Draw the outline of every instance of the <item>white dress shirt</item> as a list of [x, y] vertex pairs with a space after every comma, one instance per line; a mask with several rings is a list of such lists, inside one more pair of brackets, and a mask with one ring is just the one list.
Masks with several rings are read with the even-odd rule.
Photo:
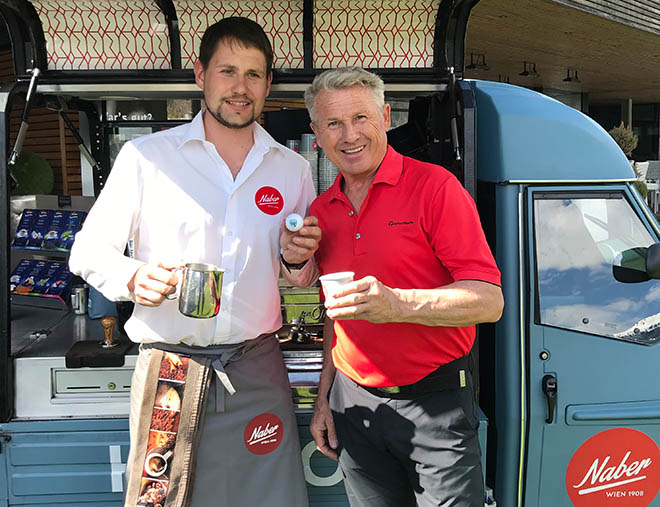
[[[190, 123], [127, 142], [118, 154], [109, 178], [76, 238], [70, 254], [70, 269], [113, 301], [133, 299], [126, 285], [141, 265], [180, 261], [210, 263], [224, 269], [221, 309], [217, 317], [209, 319], [194, 319], [178, 313], [178, 300], [167, 300], [157, 307], [147, 307], [138, 304], [124, 328], [134, 342], [152, 342], [183, 343], [200, 346], [237, 343], [281, 328], [281, 312], [278, 282], [280, 267], [279, 256], [281, 225], [287, 215], [294, 212], [304, 216], [315, 196], [309, 164], [299, 155], [279, 144], [258, 124], [254, 123], [254, 144], [235, 180], [212, 143], [205, 140], [202, 111]], [[314, 282], [316, 267], [312, 260], [296, 275], [306, 283]], [[124, 253], [128, 238], [134, 238], [134, 258], [128, 258]]]

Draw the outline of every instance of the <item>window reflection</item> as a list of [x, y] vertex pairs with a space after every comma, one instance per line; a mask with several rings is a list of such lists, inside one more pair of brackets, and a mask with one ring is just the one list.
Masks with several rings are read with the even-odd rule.
[[544, 193], [540, 198], [535, 194], [534, 207], [535, 234], [540, 323], [613, 338], [649, 344], [660, 339], [660, 282], [656, 280], [632, 284], [622, 283], [615, 280], [612, 273], [612, 263], [621, 251], [636, 247], [648, 247], [654, 240], [623, 196], [610, 194], [606, 197], [592, 197], [581, 195], [574, 198]]

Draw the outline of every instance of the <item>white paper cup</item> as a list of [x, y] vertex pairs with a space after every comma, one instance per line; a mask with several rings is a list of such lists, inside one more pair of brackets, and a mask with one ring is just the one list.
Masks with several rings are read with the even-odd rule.
[[337, 272], [324, 275], [319, 278], [321, 282], [326, 299], [330, 298], [345, 284], [354, 280], [354, 272], [350, 272]]

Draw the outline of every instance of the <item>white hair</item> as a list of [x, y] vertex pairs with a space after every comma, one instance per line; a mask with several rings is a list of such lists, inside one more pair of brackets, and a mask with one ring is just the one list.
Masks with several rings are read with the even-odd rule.
[[379, 76], [360, 67], [356, 66], [352, 66], [328, 70], [316, 76], [310, 86], [305, 90], [304, 99], [312, 122], [316, 123], [315, 98], [320, 91], [341, 90], [358, 85], [370, 90], [379, 109], [382, 113], [385, 104], [384, 93], [384, 82]]

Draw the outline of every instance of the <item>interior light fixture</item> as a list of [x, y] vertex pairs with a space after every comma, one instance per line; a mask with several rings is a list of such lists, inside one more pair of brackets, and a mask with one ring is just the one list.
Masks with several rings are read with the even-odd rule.
[[534, 77], [540, 77], [540, 74], [537, 72], [535, 63], [533, 63], [532, 62], [531, 67], [529, 70], [529, 76]]
[[570, 68], [567, 68], [567, 76], [561, 81], [566, 82], [572, 82], [579, 83], [581, 82], [578, 77], [578, 73], [576, 69], [572, 74]]
[[485, 54], [471, 53], [470, 56], [470, 63], [466, 67], [467, 70], [489, 70], [489, 67], [486, 62], [485, 58]]
[[527, 63], [525, 60], [523, 63], [523, 71], [519, 73], [519, 76], [523, 76], [524, 77], [529, 76], [529, 72], [527, 69]]

